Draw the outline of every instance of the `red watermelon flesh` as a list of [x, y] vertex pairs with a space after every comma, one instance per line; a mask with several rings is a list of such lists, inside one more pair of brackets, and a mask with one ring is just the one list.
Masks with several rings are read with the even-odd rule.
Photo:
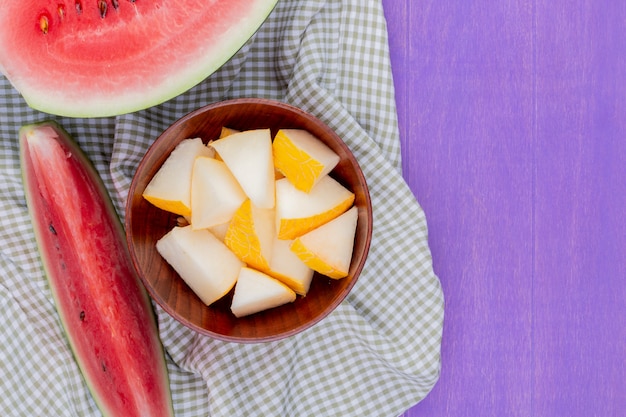
[[59, 315], [75, 357], [96, 402], [105, 416], [173, 416], [168, 377], [163, 349], [158, 335], [156, 321], [149, 298], [133, 268], [121, 224], [100, 178], [86, 157], [60, 126], [53, 122], [24, 126], [20, 131], [21, 164], [28, 206], [35, 231], [38, 246]]
[[170, 99], [193, 87], [220, 67], [242, 47], [269, 15], [278, 0], [18, 0], [0, 0], [0, 70], [33, 108], [54, 114], [76, 117], [110, 116], [140, 110]]

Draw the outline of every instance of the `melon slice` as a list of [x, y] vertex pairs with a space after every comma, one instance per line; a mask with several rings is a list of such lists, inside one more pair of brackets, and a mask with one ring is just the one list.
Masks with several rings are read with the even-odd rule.
[[224, 242], [226, 234], [230, 225], [230, 221], [225, 223], [216, 225], [208, 228], [209, 231], [216, 237], [221, 241]]
[[353, 193], [327, 174], [308, 193], [297, 189], [286, 177], [276, 181], [276, 209], [278, 237], [285, 240], [293, 239], [315, 228], [340, 215], [352, 206], [355, 197]]
[[284, 284], [264, 273], [250, 268], [245, 267], [240, 270], [231, 305], [231, 310], [236, 317], [240, 317], [247, 316], [262, 311], [295, 301], [297, 294]]
[[121, 224], [102, 182], [97, 173], [86, 157], [60, 126], [52, 122], [25, 126], [19, 132], [21, 164], [28, 208], [30, 213], [38, 246], [57, 310], [75, 358], [98, 406], [104, 415], [145, 416], [173, 416], [165, 358], [150, 300], [134, 271]]
[[274, 163], [276, 168], [298, 189], [307, 192], [324, 176], [331, 172], [341, 159], [336, 153], [319, 139], [304, 129], [280, 129], [273, 140]]
[[307, 265], [314, 270], [331, 278], [338, 279], [343, 278], [348, 275], [354, 244], [358, 213], [357, 208], [353, 207], [338, 217], [294, 240], [291, 246], [291, 250]]
[[235, 178], [223, 162], [213, 158], [197, 157], [194, 163], [191, 184], [191, 224], [194, 229], [213, 227], [230, 221], [235, 212], [247, 198], [244, 192]]
[[256, 207], [248, 198], [237, 210], [230, 222], [224, 238], [224, 243], [244, 262], [248, 265], [263, 271], [267, 271], [272, 256], [273, 244], [276, 235], [275, 226], [275, 213], [273, 209], [264, 209]]
[[211, 157], [215, 154], [213, 149], [205, 146], [200, 138], [185, 139], [178, 144], [148, 184], [143, 193], [144, 198], [155, 206], [167, 211], [189, 218], [191, 217], [191, 182], [195, 158], [200, 156]]
[[298, 294], [304, 296], [308, 293], [315, 272], [305, 264], [291, 249], [293, 241], [289, 240], [284, 240], [276, 238], [273, 243], [271, 260], [267, 273], [287, 285]]
[[193, 230], [191, 226], [175, 227], [157, 241], [156, 248], [159, 253], [206, 305], [210, 305], [228, 293], [235, 283], [239, 270], [244, 265], [219, 239], [206, 229]]
[[74, 117], [88, 117], [109, 116], [137, 111], [166, 101], [190, 89], [218, 69], [250, 39], [274, 8], [278, 0], [219, 0], [145, 1], [29, 0], [3, 2], [0, 14], [0, 69], [33, 108], [49, 113]]
[[267, 209], [273, 208], [275, 204], [275, 193], [274, 184], [275, 178], [273, 160], [271, 134], [269, 129], [254, 129], [231, 134], [215, 141], [210, 142], [210, 147], [214, 148], [219, 156], [227, 165], [247, 195], [257, 207]]

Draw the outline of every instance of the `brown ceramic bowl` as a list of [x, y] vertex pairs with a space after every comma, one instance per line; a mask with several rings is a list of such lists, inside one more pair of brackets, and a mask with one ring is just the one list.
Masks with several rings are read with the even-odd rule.
[[[263, 99], [235, 99], [205, 106], [183, 117], [165, 130], [151, 146], [140, 163], [131, 184], [127, 203], [125, 224], [128, 243], [135, 268], [151, 296], [166, 312], [185, 325], [201, 333], [221, 340], [245, 343], [273, 341], [296, 334], [319, 322], [338, 306], [353, 287], [364, 265], [370, 245], [372, 229], [371, 203], [365, 178], [355, 158], [343, 141], [328, 127], [315, 117], [290, 105]], [[172, 268], [161, 258], [155, 247], [156, 242], [176, 224], [178, 216], [154, 207], [141, 196], [145, 187], [177, 144], [185, 138], [201, 137], [205, 142], [218, 137], [222, 126], [242, 130], [269, 127], [274, 135], [279, 128], [301, 128], [307, 130], [322, 140], [340, 156], [340, 162], [330, 175], [355, 193], [355, 204], [358, 209], [358, 221], [353, 256], [348, 277], [336, 281], [315, 273], [308, 295], [299, 297], [293, 303], [238, 319], [229, 311], [232, 293], [210, 306], [205, 306]]]

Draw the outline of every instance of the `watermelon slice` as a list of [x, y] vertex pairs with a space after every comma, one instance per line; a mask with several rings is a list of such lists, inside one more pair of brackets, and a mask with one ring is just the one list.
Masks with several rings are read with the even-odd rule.
[[163, 102], [180, 94], [194, 86], [218, 69], [249, 40], [274, 8], [278, 0], [175, 0], [0, 0], [0, 70], [33, 108], [49, 113], [74, 117], [92, 117], [117, 115], [143, 109]]
[[28, 206], [41, 256], [59, 315], [78, 364], [98, 406], [105, 415], [122, 416], [173, 416], [169, 383], [163, 348], [158, 335], [156, 321], [148, 295], [133, 269], [122, 226], [100, 178], [93, 167], [77, 145], [60, 126], [53, 122], [45, 122], [40, 124], [25, 126], [19, 132], [22, 171]]

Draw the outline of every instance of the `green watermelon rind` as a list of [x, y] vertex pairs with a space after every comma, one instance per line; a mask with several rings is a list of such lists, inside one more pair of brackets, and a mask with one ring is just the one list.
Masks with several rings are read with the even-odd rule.
[[[35, 174], [28, 169], [29, 165], [27, 158], [27, 132], [44, 127], [52, 127], [58, 135], [57, 140], [61, 145], [76, 162], [85, 175], [81, 180], [90, 182], [105, 208], [105, 217], [100, 221], [107, 221], [113, 226], [118, 239], [125, 244], [125, 236], [123, 226], [100, 176], [88, 157], [84, 153], [79, 146], [63, 128], [56, 121], [45, 121], [24, 126], [19, 130], [20, 158], [25, 196], [43, 266], [66, 338], [85, 381], [97, 405], [103, 414], [107, 416], [110, 411], [104, 398], [108, 394], [100, 392], [96, 389], [90, 376], [86, 369], [82, 358], [69, 332], [69, 319], [59, 306], [60, 298], [58, 291], [51, 276], [54, 270], [51, 263], [55, 261], [46, 256], [43, 246], [47, 244], [44, 235], [50, 233], [50, 229], [39, 224], [36, 209], [37, 190], [32, 188], [36, 181]], [[154, 349], [160, 352], [157, 359], [157, 363], [152, 364], [157, 374], [161, 376], [161, 391], [155, 395], [163, 395], [167, 397], [164, 401], [170, 409], [162, 410], [162, 416], [173, 416], [173, 409], [164, 349], [161, 344], [157, 328], [157, 322], [149, 295], [137, 277], [130, 277], [137, 280], [143, 312], [146, 319], [145, 326], [151, 326], [151, 341]], [[131, 259], [129, 254], [126, 259]]]

